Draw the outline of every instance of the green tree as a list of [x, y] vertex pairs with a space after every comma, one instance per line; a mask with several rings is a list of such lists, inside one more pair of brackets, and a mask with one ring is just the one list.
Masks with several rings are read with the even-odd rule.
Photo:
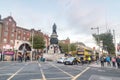
[[67, 53], [71, 51], [75, 51], [76, 49], [76, 45], [74, 43], [68, 44], [63, 43], [59, 43], [59, 47], [60, 45], [61, 47], [63, 51], [63, 52], [67, 52]]
[[76, 51], [76, 45], [73, 43], [71, 43], [70, 46], [70, 51]]
[[[38, 50], [39, 49], [44, 49], [45, 48], [45, 44], [44, 37], [39, 35], [34, 35], [33, 38], [33, 45], [32, 45], [33, 47], [33, 48]], [[31, 44], [32, 44], [32, 35], [30, 39], [31, 40], [29, 40]]]
[[60, 43], [59, 44], [60, 48], [61, 47], [62, 52], [68, 52], [68, 44]]
[[99, 42], [98, 41], [98, 37], [100, 42], [102, 39], [103, 43], [103, 49], [108, 51], [108, 53], [115, 53], [115, 49], [113, 41], [113, 34], [112, 36], [111, 32], [105, 32], [107, 33], [103, 33], [99, 35], [93, 34], [93, 38], [94, 37], [97, 44], [97, 46]]

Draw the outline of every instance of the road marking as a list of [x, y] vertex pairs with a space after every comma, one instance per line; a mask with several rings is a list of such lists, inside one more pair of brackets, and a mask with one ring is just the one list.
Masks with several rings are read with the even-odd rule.
[[41, 80], [46, 80], [43, 70], [41, 69], [41, 65], [38, 61], [38, 65], [39, 65], [42, 76], [43, 79]]
[[24, 64], [26, 65], [21, 68], [16, 72], [7, 79], [8, 80], [10, 80], [16, 75], [27, 65], [29, 64], [27, 63], [28, 64]]
[[[10, 67], [10, 65], [13, 65], [14, 63], [10, 64], [9, 65], [9, 66], [4, 66], [0, 67], [0, 69], [4, 69], [8, 67]], [[1, 65], [2, 65], [2, 64], [1, 63]]]
[[25, 67], [20, 68], [16, 73], [15, 73], [6, 80], [8, 80], [12, 79], [17, 73], [18, 75], [18, 71], [19, 72]]
[[46, 78], [49, 80], [67, 80], [72, 78], [70, 77], [60, 77], [56, 78]]
[[[75, 77], [73, 75], [69, 74], [69, 73], [52, 64], [51, 65], [54, 67], [55, 67], [64, 73], [72, 77], [72, 78]], [[50, 63], [49, 63], [50, 64]]]
[[74, 80], [75, 80], [79, 77], [91, 67], [88, 67], [80, 73], [71, 79]]
[[77, 67], [72, 66], [68, 66], [66, 67], [72, 68], [76, 70], [83, 71], [83, 69], [78, 69], [82, 67], [75, 68]]
[[41, 79], [29, 79], [32, 80], [43, 80]]

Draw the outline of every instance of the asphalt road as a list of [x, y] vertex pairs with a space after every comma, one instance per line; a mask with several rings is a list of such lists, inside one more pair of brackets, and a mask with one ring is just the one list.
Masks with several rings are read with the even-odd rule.
[[0, 62], [0, 80], [120, 80], [120, 71], [119, 69], [107, 68], [101, 68], [89, 67], [89, 65], [69, 65], [59, 64], [55, 62], [40, 62], [34, 61], [32, 62], [21, 62], [23, 63], [17, 62]]

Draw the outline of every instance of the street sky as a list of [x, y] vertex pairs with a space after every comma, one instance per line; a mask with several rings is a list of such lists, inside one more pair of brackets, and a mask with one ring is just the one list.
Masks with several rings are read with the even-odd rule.
[[120, 0], [0, 0], [0, 13], [2, 17], [3, 18], [4, 18], [11, 15], [17, 23], [17, 26], [23, 27], [29, 29], [33, 28], [37, 30], [41, 30], [42, 32], [47, 34], [50, 36], [52, 32], [52, 27], [54, 23], [57, 25], [57, 30], [58, 38], [59, 40], [63, 40], [67, 38], [68, 37], [70, 38], [71, 42], [82, 42], [87, 46], [91, 47], [95, 46], [95, 42], [92, 36], [93, 32], [97, 34], [97, 29], [91, 30], [91, 27], [99, 27], [100, 29], [100, 33], [102, 33], [108, 31], [110, 28], [112, 33], [113, 29], [115, 30], [116, 38], [117, 42], [119, 42], [120, 38], [120, 31], [119, 33], [120, 27], [119, 29], [120, 23]]

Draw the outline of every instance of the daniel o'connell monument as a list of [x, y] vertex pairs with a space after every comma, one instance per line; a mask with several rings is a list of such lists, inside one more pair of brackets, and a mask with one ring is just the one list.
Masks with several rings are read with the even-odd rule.
[[48, 54], [56, 54], [61, 53], [58, 43], [58, 38], [56, 37], [58, 37], [56, 29], [57, 29], [57, 27], [55, 23], [52, 28], [52, 33], [50, 37], [50, 44], [48, 48]]

